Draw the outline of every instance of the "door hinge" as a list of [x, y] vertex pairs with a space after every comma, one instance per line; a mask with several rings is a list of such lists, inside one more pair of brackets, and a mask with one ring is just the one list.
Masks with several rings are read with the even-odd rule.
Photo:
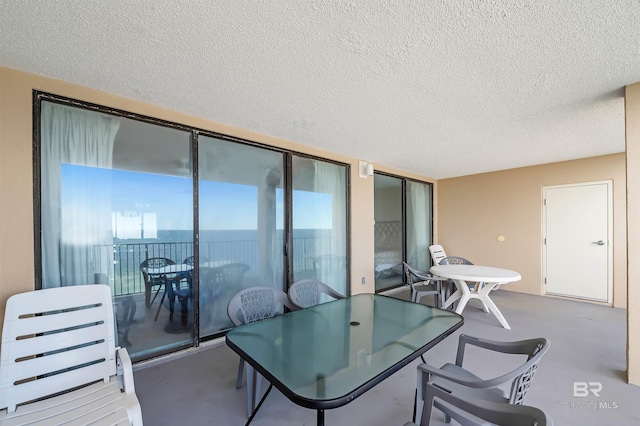
[[545, 276], [544, 281], [545, 286], [547, 283], [547, 279]]

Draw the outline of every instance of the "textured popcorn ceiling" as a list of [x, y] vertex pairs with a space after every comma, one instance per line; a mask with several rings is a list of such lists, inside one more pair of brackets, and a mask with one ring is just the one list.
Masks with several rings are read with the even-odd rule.
[[127, 0], [91, 1], [0, 0], [0, 65], [79, 84], [369, 161], [439, 178], [615, 153], [624, 151], [624, 86], [640, 81], [640, 0], [427, 1], [371, 0], [331, 1], [240, 0], [228, 1]]

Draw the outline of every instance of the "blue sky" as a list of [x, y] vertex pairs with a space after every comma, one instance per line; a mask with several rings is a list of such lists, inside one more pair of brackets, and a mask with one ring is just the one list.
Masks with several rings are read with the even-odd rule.
[[[193, 184], [191, 178], [118, 170], [114, 170], [64, 164], [62, 168], [62, 190], [63, 206], [73, 206], [73, 209], [81, 209], [86, 198], [96, 196], [96, 191], [111, 193], [112, 212], [139, 212], [156, 213], [158, 230], [187, 230], [192, 229]], [[200, 228], [211, 230], [257, 229], [258, 207], [258, 188], [254, 186], [207, 181], [201, 181], [199, 186], [200, 198]], [[293, 195], [294, 229], [330, 229], [332, 225], [332, 199], [330, 194], [301, 191], [296, 190]], [[278, 229], [282, 229], [284, 209], [283, 190], [276, 189], [276, 223]]]

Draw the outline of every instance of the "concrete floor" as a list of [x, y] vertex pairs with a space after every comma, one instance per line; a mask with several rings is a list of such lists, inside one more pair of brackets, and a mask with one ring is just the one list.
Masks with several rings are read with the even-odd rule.
[[[538, 371], [525, 402], [543, 409], [553, 418], [555, 425], [640, 425], [640, 413], [636, 406], [640, 401], [640, 387], [626, 384], [626, 310], [568, 300], [527, 295], [501, 290], [491, 294], [512, 328], [508, 330], [501, 327], [493, 315], [485, 313], [472, 301], [464, 311], [465, 323], [462, 328], [425, 354], [426, 361], [437, 366], [454, 361], [458, 335], [462, 333], [498, 340], [516, 340], [541, 336], [551, 339], [551, 347], [540, 363]], [[201, 348], [179, 356], [134, 368], [136, 391], [141, 403], [144, 420], [147, 425], [244, 425], [247, 419], [245, 387], [235, 389], [238, 356], [223, 344], [215, 347]], [[416, 377], [415, 368], [419, 360], [409, 365], [347, 405], [326, 412], [326, 425], [402, 425], [411, 418]], [[316, 412], [295, 405], [274, 388], [251, 425], [316, 425]], [[465, 362], [466, 367], [484, 377], [505, 371], [506, 362], [478, 351]], [[603, 385], [599, 397], [592, 396], [581, 398], [573, 396], [574, 382], [599, 382]], [[435, 410], [432, 424], [443, 425], [441, 413]], [[397, 295], [406, 299], [406, 293]]]

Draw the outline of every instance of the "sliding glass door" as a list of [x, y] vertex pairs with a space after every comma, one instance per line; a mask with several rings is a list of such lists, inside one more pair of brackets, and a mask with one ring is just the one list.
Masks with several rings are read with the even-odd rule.
[[199, 305], [200, 333], [202, 337], [219, 333], [232, 327], [226, 308], [232, 295], [245, 288], [258, 285], [284, 290], [284, 202], [283, 197], [284, 153], [206, 136], [200, 136], [198, 146], [199, 182], [199, 258], [200, 298]]
[[402, 265], [403, 261], [420, 270], [428, 270], [430, 266], [430, 257], [428, 249], [432, 242], [432, 185], [396, 176], [374, 173], [374, 209], [375, 224], [374, 233], [375, 249], [374, 253], [375, 259], [375, 287], [377, 292], [387, 290], [404, 284]]
[[36, 288], [106, 283], [111, 288], [117, 328], [117, 344], [127, 348], [134, 362], [200, 344], [204, 340], [222, 336], [232, 325], [227, 314], [227, 303], [236, 292], [251, 286], [268, 286], [284, 291], [295, 279], [310, 278], [321, 280], [343, 294], [348, 294], [348, 166], [162, 121], [39, 93], [35, 108], [35, 161], [34, 202], [36, 206], [36, 269]]
[[[193, 184], [189, 167], [191, 139], [191, 133], [51, 102], [43, 101], [41, 107], [40, 138], [41, 246], [42, 288], [99, 283], [111, 286], [118, 331], [118, 344], [128, 348], [133, 358], [140, 358], [189, 344], [193, 340], [190, 322], [183, 324], [180, 320], [180, 301], [169, 299], [160, 275], [142, 273], [145, 266], [178, 264], [193, 254]], [[177, 312], [173, 321], [169, 319], [172, 306]]]
[[374, 227], [375, 285], [376, 291], [380, 291], [397, 286], [403, 283], [401, 264], [404, 257], [403, 250], [403, 183], [401, 178], [374, 173], [374, 215], [375, 223]]
[[293, 282], [305, 278], [312, 278], [323, 282], [342, 294], [348, 294], [347, 285], [347, 173], [345, 166], [314, 159], [293, 155], [292, 166], [293, 191], [292, 195], [293, 247], [292, 259], [293, 265]]

